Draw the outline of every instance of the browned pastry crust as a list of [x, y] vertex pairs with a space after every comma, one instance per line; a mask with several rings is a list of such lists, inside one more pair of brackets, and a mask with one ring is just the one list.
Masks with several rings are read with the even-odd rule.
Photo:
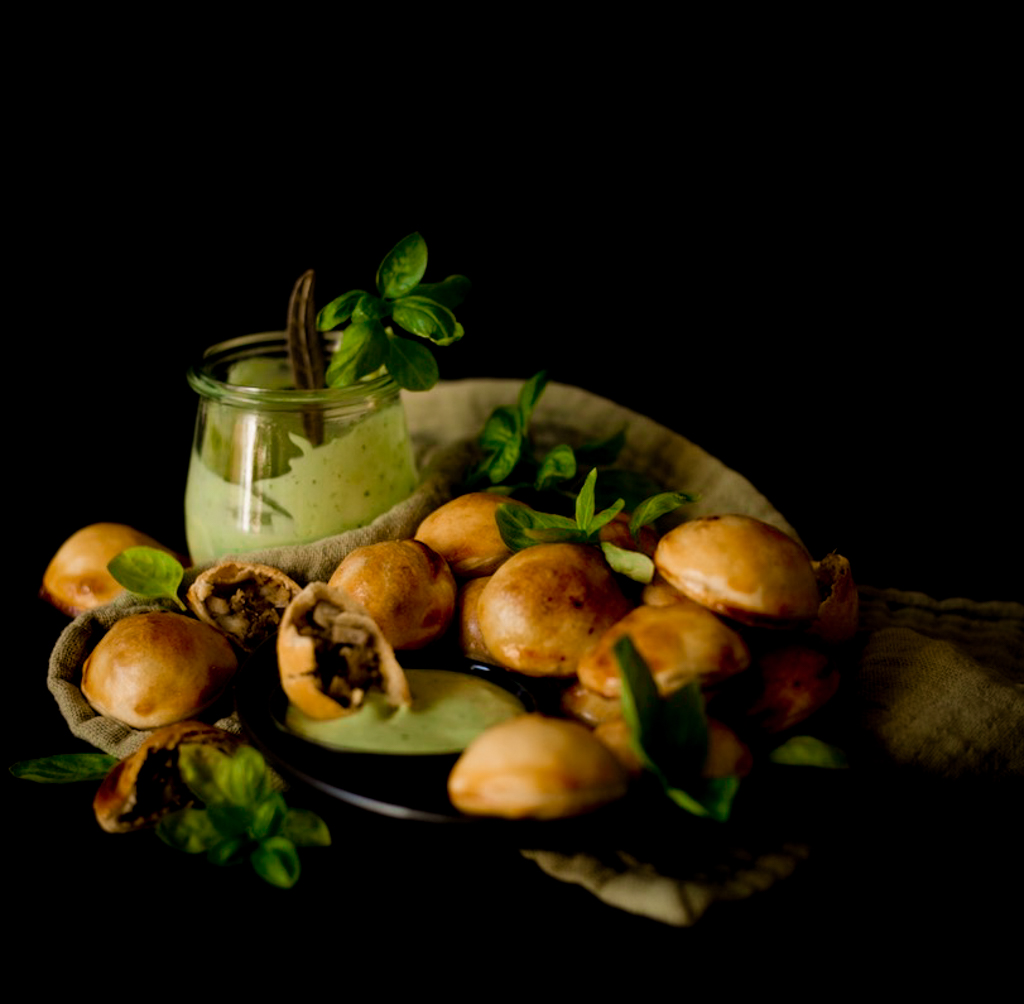
[[127, 832], [154, 825], [165, 815], [194, 802], [194, 796], [180, 776], [178, 761], [180, 747], [189, 744], [203, 744], [231, 754], [243, 741], [241, 737], [202, 722], [188, 720], [171, 725], [153, 732], [136, 752], [114, 766], [101, 784], [94, 798], [93, 807], [99, 825], [109, 833]]
[[170, 612], [147, 612], [119, 619], [102, 638], [83, 663], [81, 686], [82, 693], [95, 710], [134, 728], [152, 729], [194, 717], [217, 700], [231, 681], [238, 667], [236, 652], [222, 633], [189, 616]]
[[40, 593], [42, 598], [71, 617], [107, 603], [125, 590], [107, 569], [108, 563], [117, 555], [130, 547], [145, 546], [157, 548], [173, 554], [171, 550], [147, 535], [124, 524], [106, 522], [89, 525], [75, 532], [64, 542], [53, 556], [44, 573]]
[[810, 633], [831, 644], [840, 644], [853, 638], [857, 631], [859, 619], [859, 595], [852, 574], [849, 561], [844, 557], [833, 552], [820, 561], [813, 562], [814, 571], [821, 597], [818, 616], [809, 629]]
[[642, 605], [632, 610], [608, 629], [580, 659], [577, 669], [580, 683], [609, 699], [621, 696], [621, 676], [614, 648], [619, 639], [629, 636], [647, 665], [661, 695], [668, 695], [693, 681], [710, 686], [748, 668], [751, 658], [748, 646], [741, 636], [710, 610], [682, 596], [678, 601], [659, 606]]
[[769, 524], [746, 515], [724, 514], [697, 518], [679, 525], [660, 539], [655, 554], [655, 566], [667, 582], [692, 599], [727, 617], [754, 627], [797, 628], [808, 626], [818, 614], [819, 595], [810, 557], [799, 543]]
[[423, 542], [415, 539], [382, 541], [358, 547], [349, 553], [333, 572], [328, 584], [343, 591], [362, 606], [373, 619], [392, 647], [397, 650], [419, 649], [441, 637], [447, 630], [454, 616], [457, 588], [455, 579], [445, 559]]
[[251, 652], [277, 632], [285, 607], [302, 589], [297, 583], [278, 569], [262, 564], [229, 560], [220, 563], [202, 572], [191, 585], [187, 594], [188, 605], [200, 620], [222, 631], [244, 651]]
[[411, 705], [411, 696], [405, 675], [381, 630], [362, 606], [344, 592], [319, 581], [305, 587], [286, 609], [278, 634], [276, 646], [282, 688], [291, 702], [311, 718], [325, 720], [352, 714], [360, 708], [369, 689], [382, 690], [392, 705]]
[[512, 555], [490, 578], [479, 597], [479, 625], [485, 646], [501, 666], [532, 676], [570, 677], [575, 674], [579, 658], [605, 631], [632, 608], [632, 603], [625, 597], [599, 549], [585, 544], [556, 543], [534, 545]]

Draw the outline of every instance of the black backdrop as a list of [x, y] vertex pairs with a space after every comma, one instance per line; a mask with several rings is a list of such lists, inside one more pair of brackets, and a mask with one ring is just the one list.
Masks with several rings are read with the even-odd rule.
[[[41, 611], [35, 592], [47, 560], [69, 533], [96, 520], [124, 521], [183, 548], [182, 497], [195, 409], [184, 370], [205, 346], [222, 338], [281, 326], [293, 280], [310, 266], [318, 273], [319, 301], [371, 281], [380, 258], [401, 236], [419, 229], [430, 247], [428, 279], [462, 271], [475, 285], [460, 313], [465, 341], [438, 353], [443, 375], [527, 377], [537, 370], [614, 399], [672, 427], [747, 476], [795, 526], [816, 556], [837, 548], [863, 583], [980, 599], [1023, 599], [1015, 477], [1019, 435], [1018, 374], [1009, 349], [1009, 269], [997, 247], [999, 196], [969, 176], [914, 151], [808, 150], [751, 143], [734, 152], [610, 154], [621, 137], [598, 133], [571, 151], [510, 136], [491, 148], [456, 143], [426, 178], [420, 168], [434, 150], [304, 157], [261, 134], [259, 157], [222, 158], [226, 146], [248, 154], [247, 136], [177, 145], [126, 122], [112, 149], [83, 130], [77, 145], [53, 140], [20, 162], [29, 166], [9, 200], [14, 268], [8, 290], [13, 360], [5, 374], [10, 415], [5, 509], [18, 575], [11, 637], [31, 636], [27, 654], [9, 648], [8, 761], [69, 750], [71, 739], [43, 682], [47, 655], [64, 619]], [[959, 852], [944, 802], [892, 852], [894, 824], [868, 792], [854, 826], [831, 834], [840, 845], [777, 896], [710, 917], [688, 938], [597, 906], [585, 893], [548, 883], [532, 868], [478, 846], [451, 851], [466, 867], [438, 872], [441, 854], [370, 818], [344, 834], [346, 847], [384, 839], [395, 866], [358, 875], [342, 852], [316, 862], [289, 902], [319, 905], [317, 882], [351, 897], [375, 924], [426, 933], [440, 896], [482, 926], [461, 936], [489, 937], [503, 898], [537, 904], [535, 924], [578, 924], [576, 943], [601, 931], [684, 950], [731, 953], [738, 940], [784, 946], [842, 923], [850, 946], [885, 926], [884, 945], [897, 945], [905, 922], [945, 931], [947, 884], [933, 880]], [[17, 865], [35, 880], [18, 904], [26, 932], [103, 908], [115, 927], [130, 904], [166, 909], [153, 891], [157, 879], [191, 897], [238, 896], [239, 913], [217, 921], [217, 932], [265, 923], [280, 944], [279, 907], [246, 877], [213, 877], [140, 844], [113, 843], [91, 823], [88, 793], [58, 792], [7, 779]], [[974, 909], [973, 890], [957, 862], [958, 909]], [[167, 915], [191, 931], [191, 898]], [[877, 903], [867, 935], [858, 920], [862, 900]]]
[[357, 201], [342, 180], [303, 191], [225, 171], [174, 180], [174, 172], [108, 177], [93, 170], [58, 187], [35, 187], [19, 242], [19, 279], [10, 299], [27, 310], [8, 377], [22, 427], [15, 450], [32, 451], [39, 504], [26, 506], [33, 531], [21, 538], [34, 576], [66, 534], [95, 519], [121, 520], [182, 545], [181, 501], [195, 405], [184, 372], [203, 347], [228, 336], [282, 327], [291, 285], [304, 269], [316, 269], [319, 305], [347, 288], [371, 286], [378, 261], [399, 238], [419, 229], [429, 246], [428, 280], [461, 271], [474, 285], [458, 315], [468, 332], [463, 342], [437, 352], [443, 376], [527, 376], [544, 367], [553, 380], [583, 386], [660, 420], [746, 475], [787, 516], [816, 556], [839, 549], [864, 583], [981, 599], [1021, 598], [1013, 486], [1020, 424], [1006, 306], [1006, 267], [963, 205], [936, 212], [927, 178], [918, 192], [897, 184], [855, 187], [847, 175], [751, 189], [741, 173], [685, 195], [656, 175], [646, 187], [571, 188], [556, 179], [547, 188], [532, 175], [530, 188], [459, 189], [381, 209]]

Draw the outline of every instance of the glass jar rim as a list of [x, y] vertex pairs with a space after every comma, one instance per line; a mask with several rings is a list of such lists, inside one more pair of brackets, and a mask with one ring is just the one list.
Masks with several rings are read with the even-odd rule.
[[[213, 367], [234, 359], [257, 358], [269, 349], [275, 349], [286, 358], [288, 351], [286, 331], [272, 331], [240, 336], [211, 345], [203, 353], [198, 362], [188, 367], [187, 378], [190, 385], [201, 396], [233, 404], [260, 407], [303, 408], [313, 405], [325, 407], [363, 406], [375, 399], [383, 400], [398, 394], [399, 387], [386, 371], [364, 377], [358, 382], [341, 387], [306, 389], [287, 388], [277, 389], [240, 384], [232, 384], [214, 375]], [[325, 348], [332, 352], [338, 338], [327, 338]]]

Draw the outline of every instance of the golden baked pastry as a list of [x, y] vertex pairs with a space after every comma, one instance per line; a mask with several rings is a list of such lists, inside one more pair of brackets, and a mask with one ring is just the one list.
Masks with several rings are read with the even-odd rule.
[[196, 716], [219, 698], [233, 678], [238, 666], [234, 649], [221, 632], [189, 616], [171, 612], [154, 612], [131, 615], [118, 620], [102, 638], [83, 663], [81, 692], [96, 711], [137, 729], [153, 729]]
[[447, 630], [454, 615], [457, 589], [455, 580], [445, 560], [421, 540], [408, 539], [383, 541], [356, 548], [345, 557], [333, 573], [328, 584], [345, 592], [362, 605], [377, 624], [392, 647], [397, 650], [418, 649], [441, 637]]
[[50, 561], [44, 573], [40, 593], [41, 597], [68, 615], [74, 616], [107, 603], [125, 591], [107, 569], [108, 563], [122, 551], [134, 546], [147, 546], [163, 550], [170, 554], [175, 553], [147, 535], [125, 524], [104, 522], [89, 525], [75, 532], [62, 544]]
[[665, 696], [697, 679], [703, 685], [712, 685], [748, 668], [751, 660], [749, 648], [743, 638], [710, 610], [682, 596], [678, 601], [659, 606], [642, 605], [633, 609], [603, 633], [595, 645], [580, 657], [577, 673], [583, 685], [609, 698], [619, 698], [622, 690], [620, 669], [614, 651], [615, 644], [622, 637], [629, 636], [649, 669], [660, 693]]
[[666, 533], [659, 541], [654, 558], [657, 569], [667, 582], [695, 601], [737, 621], [752, 626], [787, 628], [806, 627], [817, 616], [819, 604], [818, 588], [810, 557], [801, 545], [770, 524], [745, 515], [724, 514], [697, 518], [683, 523]]
[[599, 549], [589, 544], [538, 544], [518, 552], [499, 567], [480, 594], [478, 615], [483, 642], [500, 665], [532, 676], [573, 676], [583, 653], [612, 625], [632, 608], [632, 603], [625, 597]]
[[467, 747], [449, 774], [448, 793], [453, 805], [466, 814], [519, 818], [548, 819], [579, 815], [624, 796], [629, 782], [625, 771], [613, 754], [582, 724], [532, 713], [515, 717], [486, 730]]

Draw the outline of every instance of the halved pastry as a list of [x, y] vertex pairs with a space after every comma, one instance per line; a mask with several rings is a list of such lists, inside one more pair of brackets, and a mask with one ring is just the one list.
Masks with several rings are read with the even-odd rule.
[[101, 783], [93, 802], [96, 819], [104, 831], [112, 833], [127, 832], [154, 825], [164, 816], [194, 802], [195, 797], [181, 776], [178, 761], [181, 746], [199, 744], [227, 753], [233, 753], [244, 741], [240, 736], [198, 721], [187, 720], [154, 731], [137, 751], [116, 764]]
[[309, 717], [320, 720], [332, 719], [355, 713], [362, 705], [368, 690], [381, 690], [392, 705], [406, 706], [412, 703], [407, 680], [392, 648], [377, 625], [362, 606], [343, 591], [322, 582], [313, 582], [299, 592], [286, 609], [278, 633], [276, 646], [282, 688], [291, 702]]
[[298, 584], [278, 569], [262, 564], [228, 560], [214, 566], [201, 573], [190, 586], [187, 595], [188, 604], [199, 619], [221, 630], [244, 651], [252, 652], [277, 631], [285, 608], [302, 589]]

